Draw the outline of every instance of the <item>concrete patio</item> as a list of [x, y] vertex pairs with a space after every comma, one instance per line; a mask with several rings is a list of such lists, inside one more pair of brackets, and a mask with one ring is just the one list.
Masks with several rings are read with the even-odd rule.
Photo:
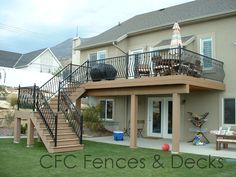
[[[229, 148], [216, 151], [216, 147], [215, 143], [203, 145], [204, 146], [196, 146], [191, 143], [184, 142], [180, 142], [180, 152], [187, 153], [203, 155], [208, 155], [221, 157], [228, 158], [232, 158], [236, 159], [236, 145], [229, 145]], [[170, 139], [163, 139], [143, 138], [138, 138], [137, 141], [137, 145], [138, 147], [154, 149], [161, 149], [162, 145], [162, 144], [167, 143], [171, 146], [172, 140]], [[104, 143], [121, 145], [128, 146], [130, 145], [130, 138], [126, 136], [125, 136], [123, 141], [115, 141], [112, 136], [108, 136], [104, 137], [87, 137], [83, 139], [91, 141]]]

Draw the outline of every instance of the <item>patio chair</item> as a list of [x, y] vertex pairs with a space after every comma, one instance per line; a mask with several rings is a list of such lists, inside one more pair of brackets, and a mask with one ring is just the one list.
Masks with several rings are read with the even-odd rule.
[[130, 119], [128, 122], [128, 126], [125, 128], [124, 129], [124, 135], [130, 136]]
[[138, 71], [139, 77], [144, 76], [149, 76], [150, 74], [150, 68], [148, 64], [139, 64], [138, 67]]
[[[139, 137], [143, 137], [143, 132], [144, 128], [145, 120], [137, 120], [137, 136]], [[128, 126], [127, 128], [124, 128], [124, 135], [130, 136], [130, 121], [129, 119]]]
[[143, 131], [145, 122], [145, 120], [138, 120], [137, 123], [137, 136], [139, 137], [143, 137], [143, 133], [142, 135]]

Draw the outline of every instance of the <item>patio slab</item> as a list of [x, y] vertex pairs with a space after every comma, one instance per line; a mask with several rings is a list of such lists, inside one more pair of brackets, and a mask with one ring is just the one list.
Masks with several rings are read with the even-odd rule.
[[[184, 142], [180, 142], [180, 152], [187, 153], [202, 155], [208, 155], [220, 157], [229, 158], [235, 158], [236, 160], [236, 146], [234, 145], [229, 145], [229, 148], [216, 151], [216, 145], [214, 144], [208, 144], [201, 146], [196, 146], [191, 143]], [[160, 139], [142, 138], [138, 138], [137, 141], [137, 146], [140, 147], [144, 148], [157, 149], [161, 150], [162, 146], [162, 144], [167, 143], [171, 146], [172, 140], [170, 139]], [[112, 136], [107, 136], [105, 137], [87, 137], [83, 139], [87, 140], [97, 142], [112, 144], [114, 144], [128, 146], [130, 145], [130, 141], [129, 137], [125, 136], [123, 141], [115, 141]]]

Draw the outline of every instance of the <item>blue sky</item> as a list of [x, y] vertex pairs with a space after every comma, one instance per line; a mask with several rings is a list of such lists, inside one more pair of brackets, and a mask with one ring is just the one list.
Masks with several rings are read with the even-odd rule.
[[110, 0], [0, 0], [0, 50], [5, 50], [24, 53], [39, 49], [41, 48], [50, 47], [71, 37], [75, 37], [77, 27], [78, 25], [78, 35], [81, 37], [92, 37], [118, 24], [118, 22], [122, 22], [136, 15], [147, 12], [191, 1], [192, 0], [118, 0], [114, 1]]

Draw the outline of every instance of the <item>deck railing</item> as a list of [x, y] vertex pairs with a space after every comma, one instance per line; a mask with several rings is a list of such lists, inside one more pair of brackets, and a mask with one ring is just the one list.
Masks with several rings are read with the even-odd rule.
[[[92, 80], [90, 73], [91, 69], [99, 65], [108, 64], [113, 66], [117, 72], [116, 78], [135, 78], [145, 76], [153, 77], [154, 76], [173, 75], [184, 74], [189, 76], [198, 77], [214, 80], [222, 82], [225, 76], [223, 68], [223, 62], [217, 60], [194, 52], [183, 48], [175, 48], [171, 49], [166, 49], [147, 52], [128, 55], [124, 56], [120, 56], [94, 61], [89, 61], [88, 74], [88, 80]], [[109, 70], [109, 67], [105, 67], [106, 73], [112, 72], [112, 70]]]

